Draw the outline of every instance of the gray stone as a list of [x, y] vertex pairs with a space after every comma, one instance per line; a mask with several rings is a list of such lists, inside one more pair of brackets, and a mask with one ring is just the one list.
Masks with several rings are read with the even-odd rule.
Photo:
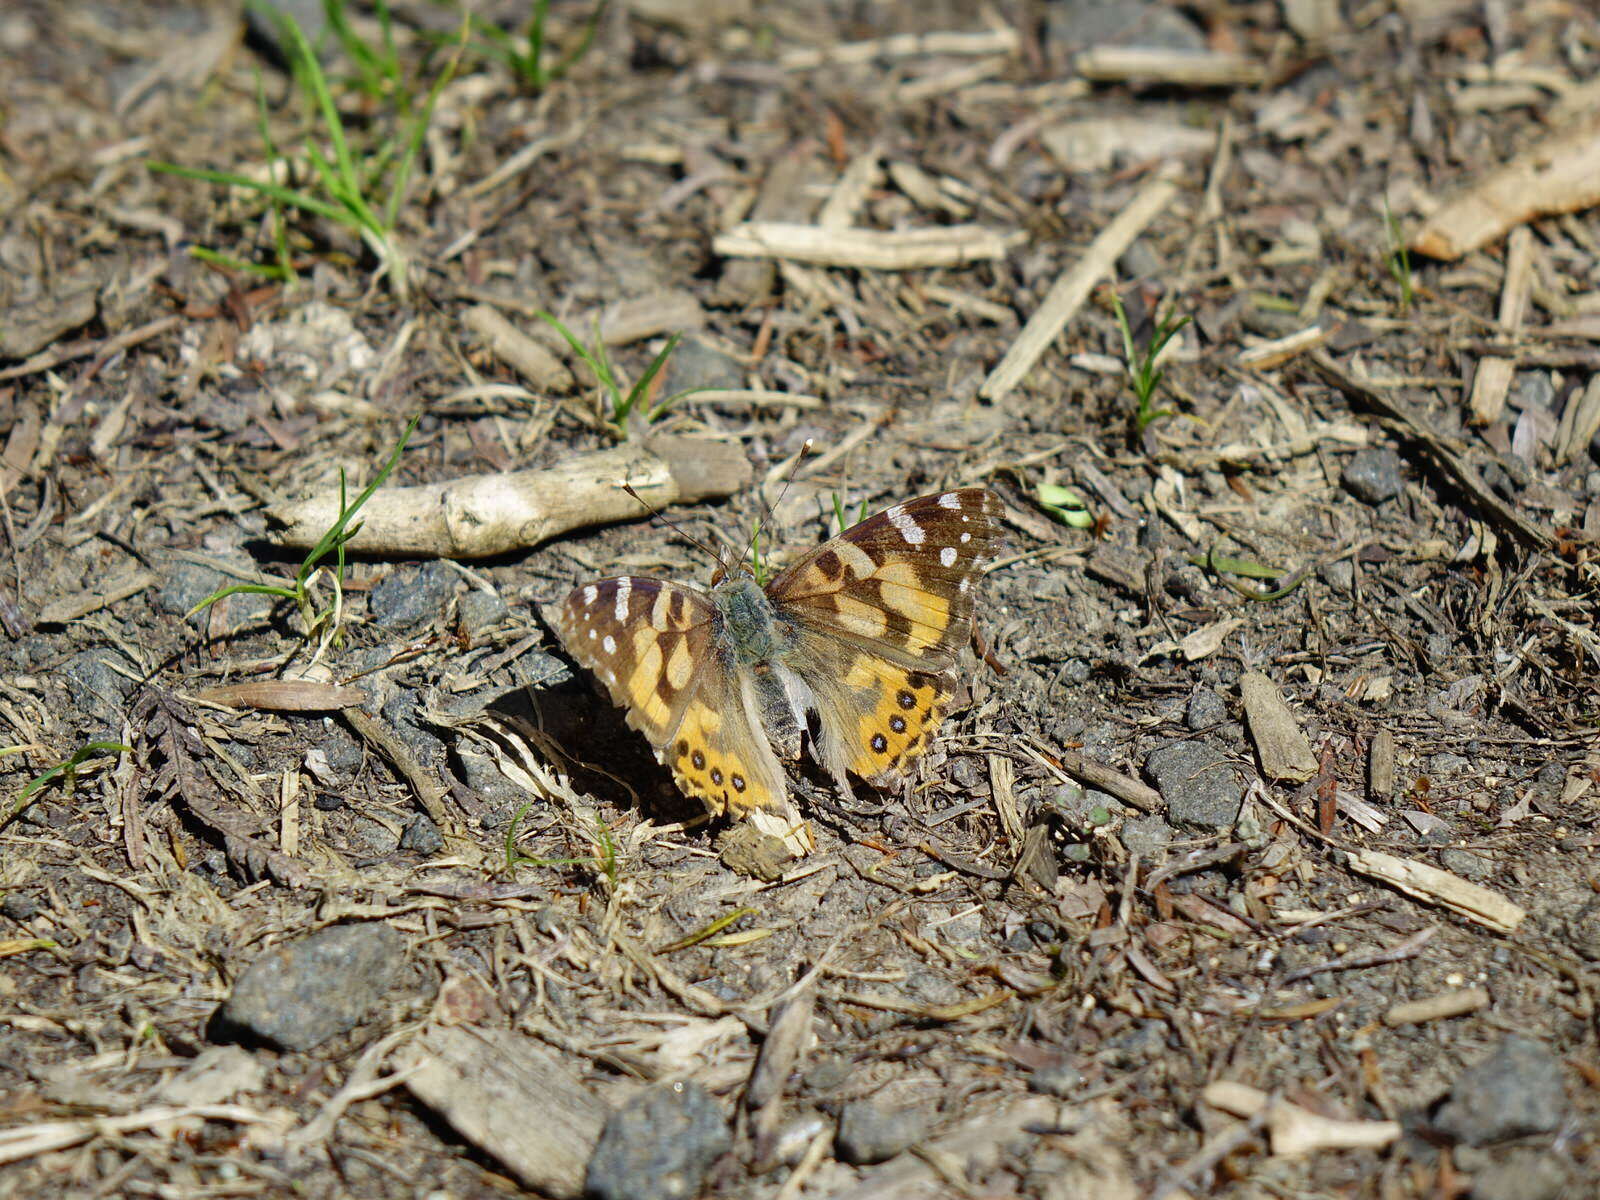
[[403, 960], [404, 939], [386, 924], [366, 923], [334, 926], [273, 948], [255, 958], [238, 978], [218, 1015], [224, 1027], [243, 1031], [288, 1050], [308, 1050], [357, 1025], [374, 1008], [397, 977]]
[[111, 665], [121, 660], [115, 652], [106, 648], [93, 648], [74, 654], [62, 667], [61, 674], [65, 678], [72, 707], [89, 720], [93, 727], [92, 740], [115, 739], [121, 737], [126, 697], [133, 686], [133, 682]]
[[928, 1132], [928, 1120], [921, 1111], [913, 1109], [886, 1110], [869, 1100], [856, 1100], [846, 1104], [841, 1111], [839, 1125], [835, 1138], [835, 1150], [840, 1160], [853, 1165], [866, 1165], [886, 1161], [924, 1139]]
[[1228, 711], [1225, 701], [1211, 688], [1200, 686], [1193, 691], [1187, 703], [1185, 714], [1185, 725], [1192, 731], [1202, 731], [1227, 721]]
[[1344, 487], [1357, 499], [1370, 505], [1376, 505], [1400, 495], [1403, 485], [1400, 457], [1391, 449], [1368, 449], [1356, 453], [1345, 467], [1341, 480]]
[[1485, 1059], [1462, 1073], [1453, 1084], [1449, 1097], [1437, 1113], [1434, 1124], [1442, 1132], [1459, 1142], [1476, 1145], [1555, 1130], [1566, 1114], [1567, 1102], [1560, 1060], [1542, 1043], [1522, 1036], [1509, 1036]]
[[1570, 1170], [1562, 1160], [1549, 1152], [1528, 1147], [1516, 1147], [1509, 1150], [1504, 1158], [1472, 1172], [1472, 1200], [1558, 1200], [1578, 1194], [1567, 1192], [1570, 1181]]
[[1167, 807], [1167, 815], [1172, 821], [1218, 829], [1230, 827], [1236, 819], [1244, 789], [1239, 773], [1218, 747], [1204, 741], [1180, 741], [1159, 747], [1146, 756], [1145, 774], [1161, 793]]
[[326, 24], [325, 0], [261, 0], [260, 4], [246, 4], [245, 15], [251, 32], [268, 43], [287, 61], [289, 49], [285, 44], [285, 33], [281, 26], [281, 19], [286, 16], [293, 19], [309, 45], [316, 46]]
[[453, 570], [441, 562], [434, 561], [415, 566], [398, 567], [373, 587], [369, 597], [369, 613], [375, 625], [391, 631], [408, 630], [438, 618], [445, 611], [458, 578]]
[[686, 1082], [649, 1088], [614, 1112], [606, 1123], [588, 1165], [585, 1193], [599, 1200], [684, 1200], [700, 1194], [707, 1174], [713, 1163], [731, 1148], [732, 1142], [725, 1115], [710, 1093], [698, 1083]]
[[1328, 586], [1338, 593], [1347, 594], [1353, 590], [1355, 578], [1355, 567], [1348, 559], [1340, 559], [1320, 567], [1318, 574]]
[[434, 822], [427, 815], [418, 815], [406, 826], [400, 841], [401, 848], [426, 855], [436, 854], [444, 846], [444, 837]]
[[1471, 881], [1481, 881], [1487, 878], [1491, 872], [1492, 861], [1483, 854], [1451, 847], [1441, 853], [1441, 864], [1445, 870]]
[[474, 588], [462, 597], [459, 603], [459, 610], [462, 624], [467, 631], [474, 634], [494, 626], [507, 617], [510, 611], [509, 606], [500, 596]]
[[659, 394], [663, 398], [690, 389], [742, 389], [746, 383], [744, 367], [735, 359], [695, 335], [686, 335], [679, 343], [663, 368]]
[[1078, 49], [1101, 43], [1113, 43], [1182, 51], [1204, 51], [1207, 47], [1204, 33], [1184, 15], [1172, 8], [1144, 3], [1130, 3], [1126, 0], [1059, 0], [1045, 7], [1048, 39], [1056, 46]]
[[1129, 852], [1138, 854], [1146, 860], [1160, 855], [1175, 839], [1174, 831], [1164, 819], [1155, 815], [1147, 815], [1125, 821], [1120, 830], [1121, 841]]
[[1555, 389], [1549, 372], [1543, 370], [1517, 372], [1508, 402], [1511, 406], [1523, 411], [1533, 408], [1549, 410], [1553, 408]]

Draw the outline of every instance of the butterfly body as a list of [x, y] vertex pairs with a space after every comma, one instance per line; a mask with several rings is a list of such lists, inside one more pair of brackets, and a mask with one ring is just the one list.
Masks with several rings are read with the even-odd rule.
[[555, 624], [569, 652], [599, 677], [634, 727], [647, 734], [681, 790], [702, 800], [713, 813], [785, 807], [788, 783], [780, 760], [797, 761], [806, 749], [847, 795], [852, 774], [879, 786], [901, 777], [923, 751], [955, 690], [955, 655], [970, 632], [973, 582], [998, 549], [998, 497], [984, 489], [964, 489], [922, 497], [869, 518], [803, 556], [764, 588], [746, 573], [736, 573], [705, 591], [646, 577], [608, 578], [574, 589]]

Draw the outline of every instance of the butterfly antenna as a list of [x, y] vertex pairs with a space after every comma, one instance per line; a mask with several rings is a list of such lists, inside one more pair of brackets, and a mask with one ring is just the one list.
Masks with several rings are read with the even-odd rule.
[[719, 551], [704, 541], [688, 532], [686, 528], [665, 515], [662, 511], [654, 507], [638, 494], [631, 483], [625, 482], [620, 485], [627, 494], [637, 501], [648, 514], [714, 560], [718, 563], [720, 573], [726, 575], [729, 570], [728, 564]]
[[[783, 484], [776, 500], [770, 504], [766, 502], [764, 489], [758, 492], [768, 516], [773, 514], [786, 496], [799, 465], [812, 448], [814, 440], [808, 438], [803, 444], [783, 478]], [[758, 542], [763, 526], [762, 518], [758, 518], [750, 536], [745, 544], [737, 561], [744, 562]]]

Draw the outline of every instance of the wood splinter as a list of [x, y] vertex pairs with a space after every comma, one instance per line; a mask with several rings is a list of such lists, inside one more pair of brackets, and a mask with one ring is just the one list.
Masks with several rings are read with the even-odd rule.
[[[352, 551], [413, 557], [480, 558], [526, 549], [575, 528], [636, 518], [645, 515], [641, 502], [653, 509], [730, 495], [749, 484], [752, 471], [740, 445], [704, 439], [658, 436], [642, 442], [574, 456], [547, 468], [464, 477], [442, 483], [379, 489], [359, 512], [360, 530], [348, 545]], [[285, 527], [278, 537], [286, 547], [312, 547], [338, 518], [339, 490], [330, 488], [320, 494], [274, 506], [270, 514]], [[630, 485], [638, 499], [623, 489]]]

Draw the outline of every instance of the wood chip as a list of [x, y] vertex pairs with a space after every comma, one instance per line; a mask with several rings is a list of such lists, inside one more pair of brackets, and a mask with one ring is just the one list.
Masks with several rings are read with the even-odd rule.
[[1368, 759], [1368, 796], [1374, 800], [1387, 800], [1394, 792], [1397, 753], [1394, 735], [1388, 728], [1377, 730], [1370, 745]]
[[[729, 495], [748, 484], [751, 471], [741, 446], [707, 439], [662, 436], [587, 454], [572, 455], [547, 468], [457, 478], [446, 483], [379, 489], [360, 512], [361, 526], [348, 547], [361, 553], [476, 558], [525, 549], [573, 528], [644, 517], [649, 510]], [[301, 548], [314, 545], [337, 518], [340, 495], [337, 485], [315, 496], [274, 506], [272, 516], [286, 527], [279, 537], [283, 545]], [[624, 483], [632, 487], [638, 498], [623, 490]]]
[[1423, 863], [1372, 850], [1358, 850], [1349, 852], [1348, 861], [1352, 869], [1383, 881], [1420, 900], [1442, 906], [1477, 923], [1501, 933], [1511, 933], [1527, 915], [1524, 910], [1498, 893], [1462, 879], [1450, 873]]
[[1026, 234], [970, 224], [891, 231], [856, 228], [831, 228], [820, 225], [772, 221], [746, 222], [718, 235], [713, 242], [714, 252], [731, 257], [779, 259], [815, 265], [889, 271], [956, 266], [1001, 258], [1026, 240]]
[[537, 1042], [500, 1028], [443, 1027], [432, 1030], [407, 1052], [405, 1085], [421, 1103], [438, 1114], [468, 1142], [507, 1167], [523, 1185], [559, 1200], [573, 1200], [583, 1194], [586, 1166], [608, 1114], [607, 1106], [579, 1080], [567, 1064]]
[[1600, 373], [1591, 377], [1586, 387], [1569, 398], [1563, 411], [1556, 435], [1555, 460], [1558, 465], [1570, 463], [1581, 454], [1600, 431]]
[[467, 310], [462, 317], [463, 325], [484, 339], [493, 354], [515, 370], [534, 387], [554, 391], [568, 391], [574, 386], [574, 376], [556, 354], [527, 333], [513, 325], [494, 308], [486, 304], [479, 304]]
[[1580, 211], [1600, 203], [1600, 116], [1590, 115], [1587, 120], [1540, 139], [1536, 144], [1473, 183], [1433, 214], [1411, 240], [1410, 249], [1437, 259], [1454, 260], [1502, 236], [1512, 228], [1542, 216]]
[[1249, 87], [1263, 82], [1267, 76], [1265, 64], [1245, 56], [1223, 52], [1174, 50], [1157, 47], [1120, 46], [1095, 46], [1078, 54], [1073, 67], [1082, 77], [1099, 82], [1141, 81], [1186, 87]]
[[[1499, 313], [1499, 325], [1508, 336], [1515, 337], [1520, 333], [1526, 312], [1533, 274], [1533, 234], [1527, 226], [1519, 226], [1512, 231], [1507, 243], [1506, 264]], [[1515, 370], [1515, 360], [1487, 355], [1478, 363], [1469, 404], [1470, 419], [1474, 424], [1487, 425], [1498, 419], [1503, 410]]]
[[196, 700], [228, 707], [293, 712], [329, 712], [363, 704], [367, 698], [362, 689], [311, 680], [281, 680], [258, 680], [215, 686], [193, 694]]
[[139, 593], [159, 582], [158, 577], [150, 571], [138, 570], [124, 575], [100, 588], [55, 601], [45, 606], [36, 617], [39, 625], [54, 625], [65, 624], [110, 606]]
[[1383, 1022], [1391, 1027], [1459, 1016], [1487, 1007], [1490, 1003], [1489, 993], [1480, 985], [1417, 1000], [1393, 1005], [1383, 1015]]
[[1266, 675], [1250, 671], [1241, 677], [1239, 685], [1249, 731], [1257, 749], [1262, 772], [1267, 778], [1299, 783], [1308, 780], [1318, 772], [1320, 763], [1277, 686]]

